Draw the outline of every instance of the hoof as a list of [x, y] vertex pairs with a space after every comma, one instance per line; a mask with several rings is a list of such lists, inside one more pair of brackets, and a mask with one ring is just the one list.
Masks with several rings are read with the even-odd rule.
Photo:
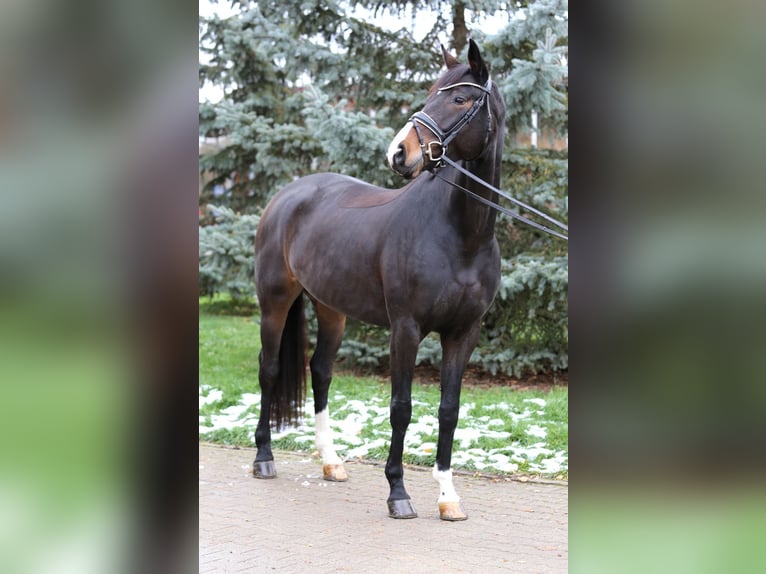
[[412, 504], [410, 499], [402, 499], [398, 500], [388, 500], [389, 517], [399, 519], [408, 519], [417, 517], [417, 513]]
[[449, 521], [462, 521], [468, 518], [464, 512], [459, 502], [442, 502], [438, 504], [440, 517], [442, 520]]
[[327, 464], [323, 466], [323, 472], [324, 480], [329, 481], [340, 482], [344, 482], [348, 480], [348, 476], [342, 464]]
[[265, 479], [269, 479], [276, 478], [277, 474], [275, 465], [273, 460], [268, 461], [254, 461], [253, 466], [253, 476], [256, 478]]

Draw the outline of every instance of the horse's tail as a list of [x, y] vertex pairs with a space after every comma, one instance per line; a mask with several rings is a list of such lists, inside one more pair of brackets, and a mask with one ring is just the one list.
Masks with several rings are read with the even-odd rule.
[[300, 420], [306, 389], [306, 354], [308, 339], [306, 321], [304, 311], [304, 297], [302, 292], [292, 305], [288, 313], [281, 339], [279, 355], [279, 375], [272, 391], [272, 402], [271, 419], [278, 430], [287, 424], [296, 424]]

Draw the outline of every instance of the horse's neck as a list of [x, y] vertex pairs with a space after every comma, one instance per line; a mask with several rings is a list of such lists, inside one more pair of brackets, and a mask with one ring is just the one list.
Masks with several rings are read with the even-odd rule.
[[[456, 187], [453, 191], [453, 204], [456, 208], [457, 220], [460, 232], [465, 241], [467, 250], [474, 251], [493, 238], [497, 211], [470, 197]], [[481, 179], [497, 187], [499, 186], [500, 172], [494, 152], [478, 160], [466, 162], [464, 167]], [[498, 198], [496, 194], [467, 176], [458, 173], [456, 183], [476, 194], [497, 203]]]

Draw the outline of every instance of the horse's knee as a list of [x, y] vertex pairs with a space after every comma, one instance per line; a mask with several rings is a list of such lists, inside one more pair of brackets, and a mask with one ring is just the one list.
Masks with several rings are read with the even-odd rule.
[[390, 421], [392, 429], [401, 431], [405, 430], [411, 421], [412, 411], [411, 400], [400, 400], [392, 399], [390, 406]]
[[449, 430], [456, 428], [459, 414], [459, 407], [455, 406], [443, 406], [439, 408], [438, 417], [440, 427]]

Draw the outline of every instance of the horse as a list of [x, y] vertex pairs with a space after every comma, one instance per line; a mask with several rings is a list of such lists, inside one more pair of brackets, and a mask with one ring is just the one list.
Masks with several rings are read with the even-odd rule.
[[500, 252], [494, 232], [496, 212], [457, 189], [452, 182], [496, 202], [495, 194], [439, 160], [444, 155], [493, 186], [499, 186], [504, 133], [505, 105], [475, 42], [471, 39], [465, 65], [441, 46], [446, 69], [431, 87], [423, 110], [416, 112], [394, 138], [387, 151], [388, 166], [410, 182], [400, 189], [384, 189], [341, 174], [319, 173], [299, 178], [274, 195], [261, 216], [255, 239], [255, 280], [261, 312], [259, 370], [261, 409], [255, 435], [257, 451], [253, 466], [254, 477], [265, 479], [277, 476], [270, 442], [272, 426], [296, 420], [305, 393], [307, 340], [304, 312], [305, 298], [314, 305], [318, 327], [315, 349], [309, 362], [316, 420], [315, 445], [322, 459], [324, 480], [343, 481], [349, 479], [333, 441], [327, 398], [335, 359], [348, 317], [390, 329], [391, 400], [390, 405], [391, 443], [384, 472], [389, 484], [388, 515], [399, 520], [418, 516], [404, 483], [402, 458], [404, 438], [411, 419], [411, 388], [419, 343], [431, 332], [439, 334], [442, 352], [438, 442], [433, 475], [439, 485], [438, 509], [442, 520], [457, 521], [468, 518], [452, 483], [451, 459], [464, 369], [479, 339], [482, 318], [492, 302], [500, 282]]

